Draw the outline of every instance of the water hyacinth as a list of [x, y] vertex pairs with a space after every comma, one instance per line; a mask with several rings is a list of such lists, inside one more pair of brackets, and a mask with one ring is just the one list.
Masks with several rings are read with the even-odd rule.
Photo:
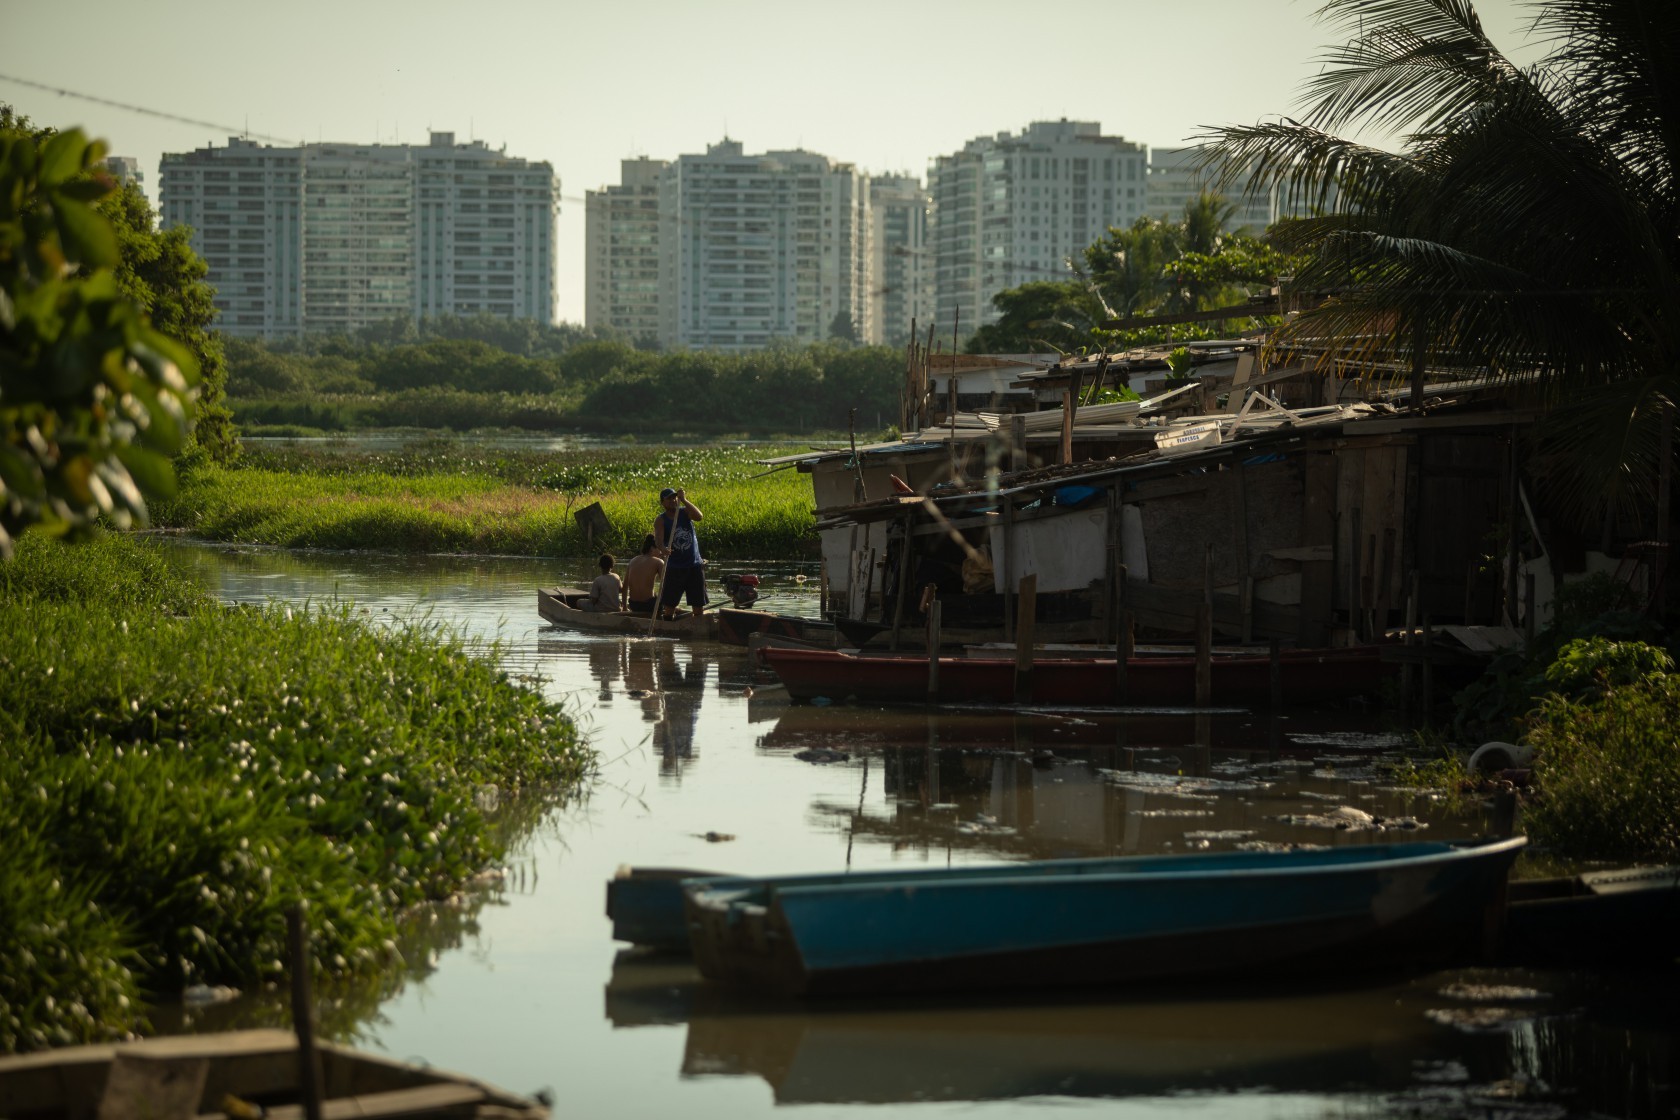
[[289, 615], [281, 609], [224, 608], [196, 592], [142, 544], [113, 537], [75, 550], [29, 538], [0, 576], [0, 773], [0, 898], [0, 1051], [105, 1037], [140, 1027], [141, 992], [169, 993], [190, 985], [245, 987], [273, 979], [284, 946], [286, 908], [303, 899], [310, 905], [317, 967], [355, 971], [385, 963], [404, 908], [449, 896], [504, 854], [507, 835], [474, 804], [473, 791], [487, 783], [553, 800], [589, 775], [593, 759], [562, 714], [444, 635], [425, 628], [375, 632], [344, 607]]
[[[589, 556], [603, 547], [634, 553], [658, 512], [657, 493], [666, 485], [683, 485], [705, 512], [703, 540], [708, 555], [723, 558], [779, 559], [806, 556], [816, 549], [810, 480], [790, 469], [764, 476], [757, 459], [789, 452], [787, 447], [631, 448], [578, 451], [483, 453], [434, 442], [412, 445], [399, 452], [360, 452], [326, 449], [254, 452], [236, 468], [204, 467], [185, 478], [178, 496], [154, 510], [155, 521], [215, 540], [282, 546], [539, 556]], [[598, 501], [613, 529], [591, 545], [571, 514]]]

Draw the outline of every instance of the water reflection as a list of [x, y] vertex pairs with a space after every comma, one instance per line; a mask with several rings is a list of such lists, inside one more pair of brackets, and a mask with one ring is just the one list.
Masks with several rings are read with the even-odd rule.
[[[1635, 1021], [1613, 1024], [1582, 1016], [1570, 1003], [1581, 997], [1565, 975], [1530, 976], [1542, 989], [1444, 984], [1440, 975], [1350, 991], [1328, 976], [1316, 986], [1251, 984], [1236, 992], [1214, 988], [1135, 997], [996, 1001], [925, 1000], [901, 1006], [783, 1002], [744, 996], [702, 981], [688, 962], [627, 950], [616, 957], [605, 993], [606, 1016], [616, 1029], [687, 1024], [681, 1070], [688, 1076], [752, 1076], [767, 1082], [779, 1104], [987, 1100], [1024, 1097], [1165, 1097], [1243, 1091], [1336, 1094], [1353, 1084], [1383, 1094], [1394, 1111], [1412, 1115], [1464, 1115], [1496, 1102], [1505, 1116], [1581, 1113], [1645, 1117], [1673, 1115], [1675, 1061], [1671, 1036], [1654, 1020], [1636, 982], [1597, 983], [1592, 997]], [[1438, 1021], [1439, 1007], [1463, 1000], [1466, 989], [1493, 993], [1481, 1006], [1509, 1012], [1495, 1029], [1466, 1030]]]
[[[601, 753], [602, 784], [516, 843], [515, 867], [530, 867], [529, 887], [514, 883], [480, 904], [436, 919], [410, 970], [341, 1000], [331, 1031], [525, 1091], [555, 1087], [572, 1115], [682, 1115], [740, 1120], [784, 1102], [832, 1102], [811, 1115], [868, 1104], [874, 1117], [922, 1113], [924, 1100], [1000, 1100], [1011, 1115], [1113, 1107], [1106, 1098], [1197, 1116], [1558, 1116], [1566, 1112], [1673, 1118], [1677, 1114], [1673, 976], [1443, 974], [1353, 991], [1245, 991], [1188, 994], [1183, 1000], [1108, 993], [1061, 1002], [849, 1006], [762, 1004], [702, 984], [687, 962], [618, 955], [602, 915], [602, 883], [622, 864], [707, 867], [748, 874], [1229, 848], [1253, 844], [1378, 843], [1417, 835], [1361, 828], [1355, 811], [1452, 839], [1485, 831], [1479, 814], [1386, 786], [1373, 763], [1403, 740], [1359, 712], [1177, 713], [795, 706], [755, 674], [741, 649], [549, 630], [536, 620], [533, 588], [590, 575], [590, 561], [368, 556], [177, 545], [224, 599], [294, 603], [349, 597], [380, 623], [400, 624], [419, 615], [498, 642], [508, 670], [572, 711]], [[766, 606], [814, 614], [814, 566], [758, 565]], [[278, 994], [197, 1013], [197, 1023], [286, 1022]], [[1454, 985], [1536, 988], [1547, 998], [1466, 997]]]

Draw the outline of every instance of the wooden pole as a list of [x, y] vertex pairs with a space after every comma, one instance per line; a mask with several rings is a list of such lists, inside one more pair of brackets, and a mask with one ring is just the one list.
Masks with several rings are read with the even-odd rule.
[[1013, 640], [1015, 636], [1015, 613], [1017, 598], [1014, 577], [1013, 548], [1016, 511], [1013, 500], [1006, 495], [1003, 499], [1003, 554], [1001, 566], [1002, 584], [1005, 590], [1004, 619], [1006, 638]]
[[[1415, 647], [1417, 640], [1416, 629], [1419, 610], [1420, 574], [1415, 568], [1410, 574], [1405, 610], [1405, 634], [1403, 645], [1409, 649]], [[1401, 699], [1403, 710], [1413, 705], [1416, 699], [1415, 694], [1416, 671], [1409, 658], [1401, 667]]]
[[1015, 642], [1016, 661], [1014, 698], [1018, 701], [1030, 701], [1032, 694], [1031, 679], [1034, 657], [1034, 635], [1036, 611], [1036, 595], [1037, 575], [1033, 573], [1022, 577], [1019, 584]]
[[930, 702], [937, 700], [939, 691], [939, 666], [941, 639], [941, 626], [942, 604], [936, 596], [929, 606], [927, 629], [928, 663], [928, 674], [927, 695]]
[[1129, 704], [1129, 659], [1131, 652], [1131, 621], [1127, 605], [1127, 591], [1128, 567], [1122, 562], [1117, 568], [1115, 626], [1114, 630], [1116, 658], [1115, 696], [1117, 705]]
[[294, 1027], [298, 1040], [298, 1074], [299, 1092], [306, 1120], [321, 1120], [323, 1079], [319, 1053], [316, 1046], [314, 1016], [311, 993], [310, 960], [304, 905], [301, 901], [288, 910], [288, 939], [291, 979], [291, 1005]]
[[848, 427], [850, 451], [852, 463], [854, 468], [854, 502], [862, 503], [868, 500], [861, 462], [858, 457], [855, 436], [856, 407], [849, 409]]
[[1195, 659], [1195, 702], [1198, 707], [1207, 707], [1211, 702], [1212, 591], [1212, 545], [1207, 545], [1205, 555], [1203, 596], [1197, 610]]
[[1028, 465], [1026, 449], [1026, 420], [1023, 414], [1017, 413], [1010, 417], [1010, 472], [1014, 473], [1026, 468]]
[[890, 639], [890, 648], [896, 651], [899, 647], [900, 630], [905, 609], [907, 598], [911, 551], [914, 545], [913, 532], [914, 526], [912, 517], [907, 515], [904, 520], [904, 528], [899, 558], [897, 588]]
[[1283, 692], [1281, 650], [1281, 642], [1274, 637], [1269, 644], [1269, 695], [1272, 712], [1278, 712], [1283, 706]]

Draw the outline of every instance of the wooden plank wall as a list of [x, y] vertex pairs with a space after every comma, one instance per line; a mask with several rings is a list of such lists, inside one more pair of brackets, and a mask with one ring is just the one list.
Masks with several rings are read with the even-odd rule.
[[1391, 622], [1390, 613], [1402, 607], [1405, 575], [1402, 562], [1406, 529], [1406, 482], [1410, 438], [1377, 437], [1370, 440], [1350, 441], [1337, 451], [1338, 471], [1335, 501], [1338, 515], [1335, 574], [1336, 606], [1349, 619], [1355, 640], [1375, 640]]

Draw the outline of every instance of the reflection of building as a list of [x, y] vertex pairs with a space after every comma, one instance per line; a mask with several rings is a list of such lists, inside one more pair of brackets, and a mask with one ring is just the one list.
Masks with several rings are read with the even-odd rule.
[[433, 132], [427, 145], [317, 143], [282, 149], [231, 137], [226, 147], [163, 155], [160, 165], [160, 206], [163, 226], [191, 226], [193, 247], [206, 261], [218, 311], [217, 327], [233, 336], [279, 338], [312, 332], [353, 330], [399, 317], [486, 314], [547, 324], [554, 320], [554, 223], [560, 187], [551, 167], [491, 150], [482, 140], [458, 145], [452, 132]]

